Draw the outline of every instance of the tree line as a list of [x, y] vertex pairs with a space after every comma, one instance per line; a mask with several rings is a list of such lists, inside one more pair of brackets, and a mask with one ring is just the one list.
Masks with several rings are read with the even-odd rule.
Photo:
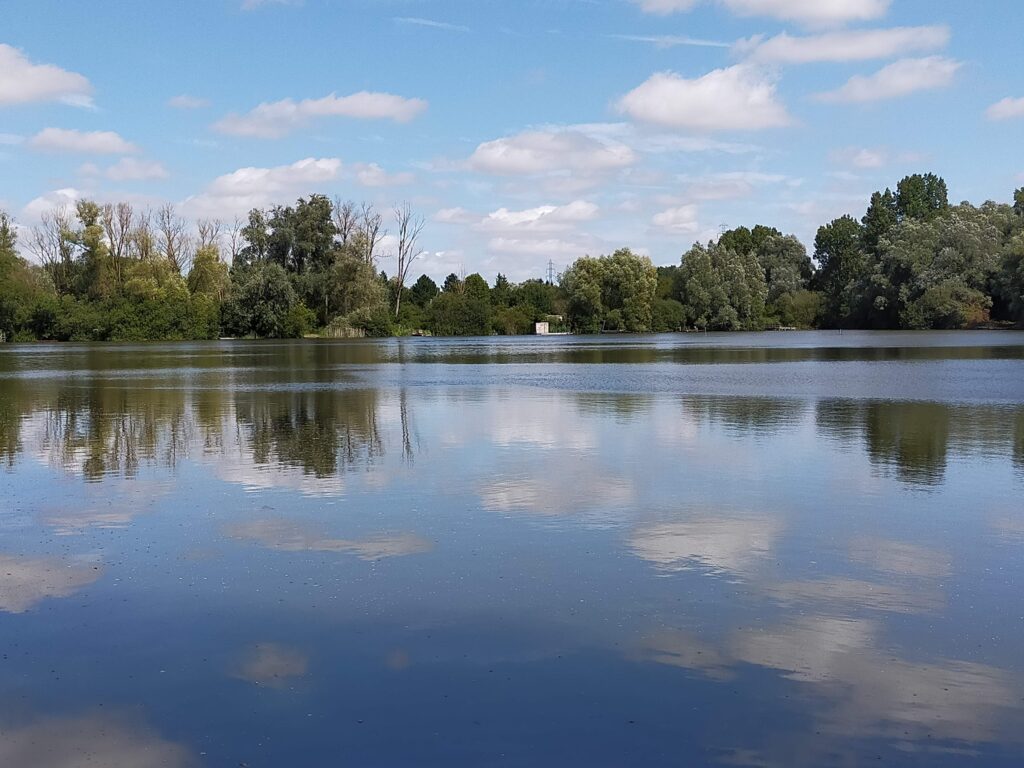
[[[388, 220], [372, 206], [312, 195], [291, 205], [252, 210], [245, 221], [201, 220], [191, 227], [169, 204], [151, 213], [124, 203], [102, 205], [89, 201], [47, 213], [21, 242], [11, 217], [0, 211], [0, 334], [7, 340], [142, 340], [232, 337], [285, 338], [315, 333], [328, 336], [390, 336], [419, 332], [447, 335], [525, 334], [540, 320], [577, 333], [682, 331], [687, 329], [756, 330], [773, 327], [902, 329], [961, 328], [993, 323], [1024, 324], [1024, 188], [1015, 192], [1013, 204], [949, 205], [946, 182], [933, 174], [906, 176], [893, 191], [875, 192], [862, 219], [843, 215], [818, 229], [812, 256], [797, 238], [765, 225], [731, 229], [712, 242], [694, 245], [675, 266], [655, 268], [649, 259], [624, 248], [606, 256], [578, 258], [554, 283], [533, 279], [515, 285], [499, 273], [492, 286], [482, 275], [449, 275], [440, 287], [427, 274], [408, 284], [411, 268], [422, 255], [419, 241], [426, 222], [406, 205], [396, 206]], [[384, 241], [391, 247], [396, 271], [390, 276], [378, 268]], [[386, 241], [391, 222], [396, 234]]]

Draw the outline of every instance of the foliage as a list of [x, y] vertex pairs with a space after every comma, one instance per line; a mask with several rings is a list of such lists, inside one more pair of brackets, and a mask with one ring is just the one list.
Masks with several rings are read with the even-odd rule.
[[562, 286], [568, 298], [568, 319], [570, 327], [577, 332], [591, 333], [603, 330], [623, 330], [631, 332], [651, 331], [653, 318], [653, 304], [657, 289], [657, 274], [649, 258], [635, 255], [628, 249], [620, 249], [611, 255], [597, 258], [585, 257], [576, 261], [562, 277]]

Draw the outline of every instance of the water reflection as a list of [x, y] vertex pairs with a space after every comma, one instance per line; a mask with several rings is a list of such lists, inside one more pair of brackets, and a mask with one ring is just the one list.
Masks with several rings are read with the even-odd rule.
[[96, 565], [76, 564], [58, 558], [13, 556], [0, 554], [0, 611], [11, 613], [23, 613], [46, 599], [70, 597], [102, 576], [102, 568]]
[[715, 573], [741, 576], [753, 572], [771, 556], [776, 542], [782, 530], [782, 521], [773, 517], [742, 518], [732, 517], [690, 519], [684, 522], [666, 523], [639, 528], [630, 537], [630, 546], [634, 554], [662, 570], [675, 571], [700, 567]]
[[945, 475], [949, 453], [953, 451], [966, 455], [989, 456], [1013, 455], [1017, 463], [1021, 461], [1020, 431], [1024, 407], [973, 406], [935, 402], [869, 402], [824, 400], [816, 405], [816, 425], [822, 434], [848, 442], [861, 440], [874, 464], [883, 471], [892, 469], [903, 482], [925, 486], [933, 486], [941, 483]]
[[308, 656], [301, 651], [271, 643], [259, 643], [243, 652], [232, 672], [232, 676], [253, 684], [273, 688], [282, 688], [290, 684], [292, 680], [306, 675], [309, 663]]
[[350, 540], [332, 537], [312, 526], [295, 520], [274, 520], [261, 520], [236, 524], [226, 527], [225, 532], [232, 539], [254, 542], [269, 549], [287, 552], [329, 552], [355, 555], [361, 559], [372, 561], [386, 558], [426, 553], [433, 549], [430, 541], [410, 533], [379, 535], [363, 540]]
[[[1018, 605], [1024, 525], [1018, 510], [1024, 474], [1024, 397], [1020, 350], [986, 335], [979, 344], [928, 336], [918, 349], [886, 335], [877, 346], [800, 346], [806, 337], [777, 335], [760, 348], [742, 337], [667, 340], [477, 341], [28, 348], [21, 358], [0, 350], [0, 631], [9, 640], [0, 663], [0, 764], [58, 766], [86, 754], [98, 765], [322, 765], [344, 756], [357, 765], [480, 765], [499, 752], [510, 765], [857, 765], [869, 762], [1016, 766], [1024, 730], [1024, 670]], [[99, 711], [139, 710], [157, 729]], [[49, 717], [32, 717], [2, 703], [17, 701]]]
[[44, 717], [25, 724], [0, 726], [0, 764], [7, 766], [22, 766], [26, 768], [69, 768], [73, 766], [131, 766], [135, 768], [191, 768], [200, 764], [197, 757], [185, 747], [165, 739], [148, 727], [126, 717], [97, 712], [73, 717]]

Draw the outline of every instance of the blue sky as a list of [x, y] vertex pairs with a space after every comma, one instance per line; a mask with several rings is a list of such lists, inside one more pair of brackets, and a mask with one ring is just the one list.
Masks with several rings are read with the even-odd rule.
[[517, 280], [544, 274], [549, 258], [560, 269], [579, 256], [630, 246], [661, 264], [675, 263], [692, 242], [715, 236], [722, 226], [770, 224], [798, 235], [810, 247], [817, 225], [846, 212], [862, 215], [869, 194], [911, 172], [932, 170], [946, 177], [953, 200], [1007, 200], [1024, 181], [1024, 84], [1020, 57], [1024, 18], [1011, 0], [629, 0], [229, 0], [71, 3], [54, 0], [6, 0], [0, 32], [0, 204], [28, 228], [50, 207], [78, 199], [129, 200], [142, 208], [173, 201], [188, 218], [217, 217], [229, 221], [253, 207], [286, 202], [313, 192], [373, 202], [385, 210], [406, 199], [428, 219], [420, 270], [441, 278], [450, 271], [504, 273]]

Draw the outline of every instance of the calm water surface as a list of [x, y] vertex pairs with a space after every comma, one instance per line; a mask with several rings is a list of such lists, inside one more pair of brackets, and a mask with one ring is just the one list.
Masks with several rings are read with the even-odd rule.
[[394, 340], [377, 343], [229, 343], [115, 346], [0, 346], [0, 765], [16, 767], [353, 766], [851, 766], [856, 765], [1021, 766], [1024, 757], [1024, 334], [797, 334], [493, 340]]

